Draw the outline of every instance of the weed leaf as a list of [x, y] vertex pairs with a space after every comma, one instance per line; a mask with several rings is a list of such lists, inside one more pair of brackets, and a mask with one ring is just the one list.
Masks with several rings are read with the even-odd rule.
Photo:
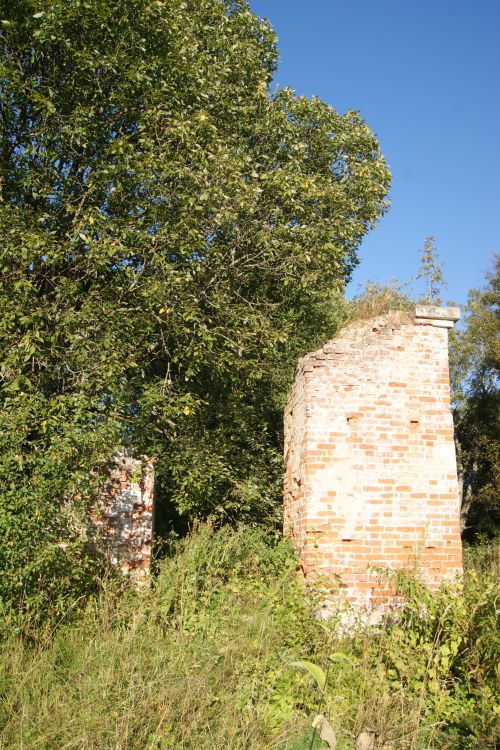
[[326, 676], [323, 670], [318, 666], [311, 662], [307, 661], [295, 661], [291, 663], [291, 666], [297, 667], [303, 669], [308, 672], [316, 681], [321, 690], [323, 691], [325, 687], [326, 681]]

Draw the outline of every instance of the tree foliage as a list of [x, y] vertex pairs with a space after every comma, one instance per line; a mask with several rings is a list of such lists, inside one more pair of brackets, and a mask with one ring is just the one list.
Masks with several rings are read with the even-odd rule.
[[459, 329], [452, 340], [451, 361], [455, 403], [455, 428], [462, 485], [462, 526], [467, 538], [472, 539], [479, 534], [493, 536], [498, 533], [500, 522], [500, 392], [499, 387], [500, 365], [500, 256], [495, 256], [493, 270], [488, 274], [484, 288], [470, 291], [464, 328]]
[[268, 23], [252, 14], [246, 2], [219, 0], [0, 0], [1, 95], [0, 186], [0, 323], [2, 435], [1, 563], [13, 593], [21, 591], [17, 573], [34, 588], [49, 546], [65, 559], [72, 547], [56, 544], [63, 534], [73, 539], [64, 510], [91, 495], [90, 469], [109, 457], [118, 444], [131, 441], [138, 450], [158, 457], [158, 476], [170, 503], [188, 519], [212, 514], [222, 518], [273, 516], [279, 495], [281, 407], [297, 354], [334, 329], [339, 294], [354, 265], [359, 241], [385, 209], [390, 175], [373, 134], [355, 110], [341, 115], [319, 100], [297, 97], [291, 90], [269, 91], [277, 60], [276, 39]]

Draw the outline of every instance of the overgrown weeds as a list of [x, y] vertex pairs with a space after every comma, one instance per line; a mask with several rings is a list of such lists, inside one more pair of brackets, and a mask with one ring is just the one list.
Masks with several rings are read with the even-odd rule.
[[337, 750], [353, 750], [355, 738], [367, 725], [378, 732], [378, 748], [397, 750], [467, 750], [496, 747], [498, 710], [495, 706], [498, 655], [497, 592], [483, 552], [478, 570], [470, 566], [463, 589], [448, 586], [432, 597], [418, 582], [405, 578], [407, 605], [396, 622], [376, 629], [359, 627], [347, 634], [336, 620], [318, 621], [298, 579], [295, 559], [287, 543], [256, 529], [214, 531], [204, 525], [180, 544], [175, 554], [164, 562], [151, 589], [138, 593], [118, 594], [112, 587], [90, 603], [78, 619], [38, 636], [37, 646], [16, 636], [2, 645], [0, 673], [1, 750], [63, 750], [146, 750], [174, 748], [203, 750], [225, 748], [307, 750], [311, 741], [310, 725], [319, 703], [311, 676], [291, 663], [306, 660], [325, 668], [332, 661], [320, 703], [337, 736]]

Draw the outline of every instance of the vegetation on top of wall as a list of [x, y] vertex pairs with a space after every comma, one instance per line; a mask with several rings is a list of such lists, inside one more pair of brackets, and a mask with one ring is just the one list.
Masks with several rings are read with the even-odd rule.
[[346, 310], [346, 323], [354, 322], [360, 320], [365, 320], [387, 314], [392, 311], [401, 311], [410, 313], [414, 313], [415, 307], [415, 302], [405, 293], [404, 289], [399, 283], [394, 280], [386, 284], [376, 283], [368, 280], [362, 292], [355, 296], [349, 303]]
[[[367, 319], [388, 313], [392, 311], [414, 312], [416, 304], [441, 305], [442, 301], [441, 296], [447, 285], [443, 273], [443, 265], [440, 261], [434, 237], [430, 236], [425, 239], [423, 246], [419, 251], [420, 259], [417, 271], [409, 280], [402, 282], [392, 278], [388, 283], [378, 283], [368, 280], [363, 289], [348, 304], [346, 311], [346, 322]], [[420, 290], [415, 289], [415, 284], [419, 284]]]

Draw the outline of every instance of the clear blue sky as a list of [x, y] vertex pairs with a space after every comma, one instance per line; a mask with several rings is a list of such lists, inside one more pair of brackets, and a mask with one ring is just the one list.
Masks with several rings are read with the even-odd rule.
[[317, 95], [340, 112], [350, 108], [359, 110], [380, 139], [381, 147], [393, 173], [392, 206], [377, 228], [368, 235], [360, 251], [361, 261], [350, 287], [350, 294], [368, 278], [382, 282], [394, 277], [404, 281], [414, 274], [418, 265], [418, 251], [427, 235], [435, 235], [449, 285], [444, 297], [464, 303], [469, 288], [482, 285], [485, 271], [491, 266], [491, 254], [500, 251], [500, 0], [276, 0], [250, 0], [253, 12], [269, 19], [278, 35], [280, 67], [275, 80], [279, 86], [290, 86], [302, 95]]

